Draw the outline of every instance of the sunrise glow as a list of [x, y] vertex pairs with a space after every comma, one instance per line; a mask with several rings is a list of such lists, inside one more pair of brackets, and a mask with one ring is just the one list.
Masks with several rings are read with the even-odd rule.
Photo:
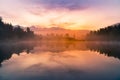
[[46, 28], [53, 27], [60, 27], [68, 29], [91, 29], [89, 30], [99, 29], [100, 27], [104, 27], [108, 25], [116, 23], [120, 21], [120, 9], [119, 11], [120, 5], [119, 6], [120, 2], [119, 0], [81, 0], [43, 0], [1, 0], [0, 3], [0, 16], [2, 16], [3, 17], [5, 22], [14, 23], [12, 24], [17, 25], [19, 24], [25, 26], [34, 26], [32, 25], [39, 27], [48, 27]]

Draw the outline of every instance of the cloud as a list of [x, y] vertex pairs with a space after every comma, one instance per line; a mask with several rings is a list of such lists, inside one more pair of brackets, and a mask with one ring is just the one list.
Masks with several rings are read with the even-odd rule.
[[120, 0], [1, 0], [0, 3], [0, 16], [2, 16], [5, 22], [12, 23], [13, 25], [20, 24], [20, 25], [25, 26], [38, 25], [43, 27], [60, 26], [64, 28], [71, 29], [80, 29], [84, 27], [84, 29], [88, 28], [91, 29], [95, 29], [100, 27], [86, 27], [89, 26], [98, 26], [103, 27], [107, 25], [111, 25], [113, 23], [119, 22], [120, 20], [120, 9], [119, 11], [120, 5]]
[[90, 8], [90, 7], [95, 8], [99, 6], [107, 7], [109, 5], [110, 6], [114, 6], [119, 5], [120, 1], [118, 0], [28, 0], [28, 2], [31, 2], [42, 6], [46, 8], [53, 9], [57, 9], [55, 8], [59, 9], [58, 8], [62, 9], [60, 8], [64, 9], [62, 8], [73, 10], [79, 9], [83, 9]]
[[45, 6], [43, 7], [51, 9], [55, 9], [58, 8], [56, 9], [61, 8], [64, 9], [62, 8], [73, 10], [80, 9], [84, 9], [88, 7], [89, 6], [89, 2], [88, 4], [89, 0], [30, 0], [32, 1], [28, 1], [39, 5]]

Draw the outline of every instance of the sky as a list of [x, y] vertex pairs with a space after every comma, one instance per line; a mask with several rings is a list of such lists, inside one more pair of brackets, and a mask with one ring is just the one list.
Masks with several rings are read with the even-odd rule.
[[44, 28], [57, 27], [68, 29], [72, 29], [74, 30], [79, 29], [90, 30], [94, 30], [114, 24], [120, 22], [120, 0], [0, 0], [0, 15], [6, 23], [11, 23], [14, 25], [21, 25], [25, 27], [30, 26], [35, 26]]

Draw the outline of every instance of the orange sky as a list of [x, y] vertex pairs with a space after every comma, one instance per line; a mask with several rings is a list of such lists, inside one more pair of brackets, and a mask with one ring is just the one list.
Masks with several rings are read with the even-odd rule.
[[87, 29], [91, 30], [98, 29], [102, 27], [105, 27], [112, 24], [118, 23], [120, 20], [120, 9], [119, 11], [120, 6], [119, 5], [120, 1], [118, 0], [105, 0], [107, 1], [101, 0], [85, 0], [87, 1], [81, 0], [73, 0], [75, 1], [69, 0], [64, 1], [62, 0], [45, 0], [47, 1], [41, 0], [5, 0], [1, 0], [0, 5], [0, 16], [2, 16], [5, 22], [11, 23], [14, 25], [30, 26], [34, 25], [40, 27], [48, 27], [46, 28], [53, 27], [60, 27], [68, 29]]

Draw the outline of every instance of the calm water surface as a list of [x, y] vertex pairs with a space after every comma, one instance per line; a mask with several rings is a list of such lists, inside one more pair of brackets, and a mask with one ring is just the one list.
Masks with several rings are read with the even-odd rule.
[[1, 65], [0, 70], [0, 80], [120, 80], [120, 43], [116, 42], [114, 43], [108, 42], [110, 43], [89, 42], [39, 42], [37, 43], [16, 43], [12, 44], [12, 43], [8, 45], [9, 44], [1, 44], [0, 47], [0, 61]]

